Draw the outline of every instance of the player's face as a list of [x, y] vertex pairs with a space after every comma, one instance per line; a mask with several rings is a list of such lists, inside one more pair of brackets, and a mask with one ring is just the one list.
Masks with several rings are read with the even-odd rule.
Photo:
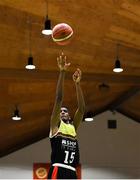
[[69, 117], [68, 109], [64, 107], [62, 107], [61, 110], [60, 114], [60, 118], [65, 122], [70, 120], [70, 115]]

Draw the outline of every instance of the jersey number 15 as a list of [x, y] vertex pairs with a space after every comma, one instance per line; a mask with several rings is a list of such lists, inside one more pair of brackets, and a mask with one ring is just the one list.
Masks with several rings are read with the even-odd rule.
[[64, 163], [69, 164], [70, 163], [71, 164], [74, 160], [75, 152], [73, 152], [65, 151], [65, 158]]

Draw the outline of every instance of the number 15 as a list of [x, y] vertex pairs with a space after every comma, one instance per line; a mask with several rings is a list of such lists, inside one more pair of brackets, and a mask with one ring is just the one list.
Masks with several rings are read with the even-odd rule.
[[71, 152], [71, 154], [69, 151], [65, 151], [65, 155], [66, 153], [64, 163], [68, 163], [66, 164], [70, 163], [71, 164], [74, 160], [74, 158], [75, 152]]

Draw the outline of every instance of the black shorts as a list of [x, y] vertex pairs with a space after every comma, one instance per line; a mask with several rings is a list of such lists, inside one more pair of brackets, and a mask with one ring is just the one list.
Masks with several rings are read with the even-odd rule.
[[48, 177], [48, 179], [77, 179], [77, 176], [76, 171], [74, 171], [70, 169], [65, 168], [56, 166], [51, 166], [49, 170]]

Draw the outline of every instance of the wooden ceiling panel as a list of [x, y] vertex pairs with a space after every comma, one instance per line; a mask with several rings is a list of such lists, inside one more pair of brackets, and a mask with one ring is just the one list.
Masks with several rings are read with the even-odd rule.
[[140, 110], [139, 112], [140, 107], [139, 106], [140, 96], [140, 92], [139, 92], [134, 96], [132, 97], [134, 98], [129, 98], [126, 103], [123, 104], [123, 108], [124, 108], [131, 112], [132, 110], [132, 112], [138, 114], [136, 115], [140, 115]]
[[[139, 95], [134, 90], [139, 90], [140, 84], [140, 58], [139, 54], [140, 48], [140, 2], [137, 0], [80, 0], [49, 0], [49, 17], [52, 21], [52, 26], [58, 23], [64, 22], [70, 25], [74, 31], [73, 37], [70, 43], [65, 46], [60, 46], [53, 42], [52, 37], [46, 37], [41, 34], [46, 14], [46, 4], [45, 0], [23, 0], [4, 1], [0, 0], [0, 84], [0, 96], [1, 100], [0, 107], [0, 121], [1, 125], [0, 138], [0, 157], [39, 140], [47, 136], [49, 131], [49, 123], [54, 103], [57, 80], [59, 74], [56, 59], [62, 51], [67, 55], [67, 60], [72, 63], [65, 77], [64, 96], [64, 100], [63, 105], [69, 107], [72, 118], [77, 107], [77, 102], [75, 88], [74, 84], [72, 80], [72, 75], [76, 68], [80, 68], [83, 74], [81, 83], [86, 103], [86, 111], [93, 110], [95, 115], [110, 109], [115, 109], [133, 119], [139, 122], [140, 116], [139, 112], [140, 108]], [[30, 19], [32, 28], [31, 35], [31, 41], [32, 53], [36, 70], [28, 72], [25, 68], [29, 54], [29, 20]], [[116, 74], [112, 71], [116, 57], [116, 44], [120, 42], [120, 48], [119, 55], [124, 72], [120, 74]], [[18, 105], [22, 119], [21, 121], [17, 122], [12, 121], [11, 118], [16, 105]], [[109, 85], [109, 89], [99, 89], [100, 83], [105, 83]]]
[[[44, 0], [39, 0], [41, 1], [35, 0], [29, 0], [31, 1], [25, 0], [26, 1], [18, 0], [20, 1], [16, 0], [10, 1], [11, 0], [7, 0], [3, 1], [0, 1], [0, 4], [5, 7], [5, 6], [8, 7], [9, 7], [20, 10], [21, 12], [23, 11], [32, 13], [36, 15], [41, 15], [41, 16], [45, 15], [46, 11], [46, 4]], [[35, 6], [32, 4], [36, 4]]]

